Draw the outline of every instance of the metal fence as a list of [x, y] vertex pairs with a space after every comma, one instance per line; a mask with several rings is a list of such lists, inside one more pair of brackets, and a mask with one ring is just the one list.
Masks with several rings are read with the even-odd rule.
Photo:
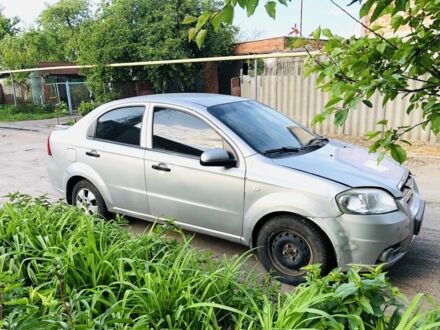
[[[301, 52], [247, 55], [153, 61], [130, 63], [114, 63], [106, 66], [130, 69], [135, 66], [170, 65], [197, 63], [222, 63], [221, 69], [215, 70], [218, 74], [217, 81], [218, 85], [230, 85], [230, 93], [253, 99], [254, 98], [273, 107], [308, 126], [313, 118], [323, 110], [325, 105], [329, 99], [329, 95], [317, 88], [316, 75], [304, 76], [304, 59], [311, 53]], [[374, 107], [370, 109], [361, 103], [358, 109], [351, 111], [346, 123], [340, 128], [336, 127], [331, 118], [313, 127], [318, 132], [322, 134], [339, 135], [343, 134], [355, 137], [363, 137], [365, 132], [378, 129], [377, 122], [385, 118], [389, 120], [389, 125], [394, 127], [410, 125], [420, 122], [422, 118], [420, 112], [414, 111], [408, 116], [404, 110], [408, 107], [408, 98], [398, 98], [382, 107], [382, 99], [379, 94], [375, 94], [372, 99]], [[2, 84], [3, 89], [13, 89], [15, 102], [32, 102], [36, 104], [52, 104], [62, 101], [67, 102], [70, 112], [74, 111], [82, 101], [87, 101], [91, 99], [92, 95], [84, 82], [72, 82], [44, 83], [40, 76], [40, 82], [36, 81], [31, 88], [24, 86], [18, 86], [13, 84], [9, 86]], [[112, 91], [117, 91], [120, 98], [138, 95], [145, 95], [153, 92], [149, 83], [144, 81], [131, 81], [121, 84], [107, 83], [103, 82], [103, 86]], [[440, 143], [440, 136], [435, 136], [428, 125], [424, 130], [421, 126], [413, 129], [405, 136], [406, 140]], [[12, 76], [17, 73], [36, 73], [46, 70], [41, 68], [10, 70], [0, 71], [0, 76], [8, 74]], [[94, 67], [92, 65], [70, 66], [51, 67], [51, 71]], [[226, 70], [224, 64], [238, 61], [242, 63]], [[8, 99], [8, 91], [0, 90], [0, 99]], [[319, 52], [312, 52], [314, 56], [320, 56]], [[415, 81], [413, 87], [417, 87]]]
[[0, 104], [13, 104], [31, 102], [32, 98], [32, 92], [29, 84], [28, 84], [4, 83], [0, 85]]
[[62, 82], [46, 84], [45, 92], [46, 94], [44, 98], [47, 104], [53, 104], [61, 102], [65, 102], [67, 105], [70, 113], [72, 114], [74, 110], [76, 110], [83, 101], [90, 101], [92, 98], [92, 93], [91, 91], [84, 82]]
[[27, 81], [22, 83], [18, 83], [12, 80], [1, 84], [1, 91], [2, 98], [0, 103], [5, 104], [24, 104], [47, 105], [54, 105], [61, 102], [65, 102], [71, 115], [76, 110], [77, 110], [82, 101], [90, 101], [92, 98], [92, 92], [87, 86], [85, 82], [67, 82], [45, 83], [44, 79], [35, 79], [31, 78]]
[[[258, 100], [271, 106], [306, 125], [310, 125], [311, 120], [324, 109], [325, 104], [329, 99], [329, 95], [317, 88], [316, 75], [304, 76], [304, 59], [298, 58], [290, 59], [270, 59], [264, 61], [264, 68], [257, 78], [257, 85], [255, 90], [255, 78], [254, 74], [242, 76], [241, 95], [247, 98], [255, 98], [255, 93]], [[372, 97], [373, 108], [369, 108], [362, 104], [357, 110], [351, 111], [346, 123], [340, 128], [335, 127], [332, 117], [312, 128], [320, 134], [341, 135], [347, 135], [355, 137], [363, 137], [366, 132], [378, 129], [377, 122], [385, 118], [389, 120], [389, 125], [395, 127], [414, 124], [422, 121], [421, 112], [414, 111], [408, 116], [404, 110], [408, 105], [408, 98], [397, 97], [394, 101], [388, 103], [386, 107], [382, 107], [382, 97], [377, 93]], [[436, 136], [431, 132], [429, 126], [424, 129], [420, 127], [415, 128], [404, 137], [408, 140], [435, 143], [440, 143], [440, 135]], [[416, 87], [416, 82], [410, 87]]]

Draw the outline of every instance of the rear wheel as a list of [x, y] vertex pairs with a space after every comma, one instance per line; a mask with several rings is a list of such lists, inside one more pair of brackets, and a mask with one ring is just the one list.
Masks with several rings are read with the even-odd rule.
[[261, 262], [266, 269], [277, 277], [280, 281], [288, 284], [297, 285], [304, 281], [305, 277], [306, 271], [300, 268], [305, 266], [318, 263], [322, 265], [321, 269], [323, 273], [327, 272], [331, 264], [331, 256], [330, 249], [325, 238], [318, 228], [301, 217], [289, 214], [276, 216], [266, 222], [259, 231], [257, 238], [258, 255]]
[[86, 180], [82, 180], [77, 183], [74, 187], [72, 193], [72, 204], [82, 209], [86, 214], [91, 215], [98, 215], [98, 214], [107, 219], [109, 218], [109, 213], [107, 209], [104, 201], [101, 195], [97, 189], [93, 184]]

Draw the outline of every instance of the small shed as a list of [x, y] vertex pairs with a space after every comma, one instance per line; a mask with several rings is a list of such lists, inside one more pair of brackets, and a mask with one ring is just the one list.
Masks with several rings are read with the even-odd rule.
[[75, 66], [75, 63], [63, 62], [39, 62], [36, 67], [44, 70], [32, 72], [29, 76], [29, 79], [32, 92], [32, 100], [34, 104], [53, 104], [62, 101], [68, 103], [68, 92], [66, 87], [66, 83], [80, 83], [82, 86], [84, 82], [84, 77], [79, 72], [78, 68], [59, 69], [55, 69], [56, 67], [69, 66]]

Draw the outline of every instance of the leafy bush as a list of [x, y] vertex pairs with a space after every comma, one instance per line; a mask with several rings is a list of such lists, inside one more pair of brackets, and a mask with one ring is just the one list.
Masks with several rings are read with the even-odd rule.
[[[0, 328], [15, 329], [21, 328], [32, 329], [160, 329], [164, 328], [183, 329], [280, 329], [303, 328], [334, 329], [410, 329], [418, 327], [433, 328], [440, 325], [440, 311], [431, 301], [431, 308], [419, 313], [423, 295], [418, 296], [405, 312], [399, 291], [391, 285], [379, 268], [361, 276], [355, 267], [345, 274], [337, 270], [322, 278], [316, 265], [310, 268], [307, 283], [296, 288], [291, 293], [280, 293], [278, 285], [267, 279], [257, 279], [252, 271], [244, 271], [242, 265], [251, 255], [229, 259], [218, 260], [189, 246], [190, 240], [171, 224], [155, 226], [142, 235], [134, 235], [119, 216], [111, 223], [87, 216], [77, 209], [60, 202], [51, 205], [43, 198], [33, 199], [16, 193], [0, 212], [0, 319]], [[166, 235], [171, 229], [180, 234], [181, 240], [172, 239]]]
[[65, 115], [69, 113], [68, 107], [66, 103], [62, 101], [58, 103], [56, 103], [53, 107], [53, 111], [58, 114], [61, 115]]
[[41, 105], [25, 104], [21, 104], [17, 106], [11, 105], [0, 105], [0, 121], [13, 121], [28, 120], [45, 119], [57, 117], [58, 115], [54, 110], [55, 108], [50, 105]]
[[78, 109], [78, 113], [82, 116], [84, 116], [95, 109], [102, 104], [94, 102], [88, 102], [82, 101]]

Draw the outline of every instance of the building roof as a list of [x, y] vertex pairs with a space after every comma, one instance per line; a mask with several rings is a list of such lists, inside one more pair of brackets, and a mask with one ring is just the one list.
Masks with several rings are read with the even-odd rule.
[[77, 68], [72, 68], [55, 70], [50, 68], [56, 67], [67, 66], [73, 66], [77, 65], [75, 63], [67, 62], [41, 62], [36, 65], [37, 68], [47, 68], [47, 70], [45, 70], [39, 71], [40, 74], [47, 75], [71, 75], [80, 76], [79, 69]]

